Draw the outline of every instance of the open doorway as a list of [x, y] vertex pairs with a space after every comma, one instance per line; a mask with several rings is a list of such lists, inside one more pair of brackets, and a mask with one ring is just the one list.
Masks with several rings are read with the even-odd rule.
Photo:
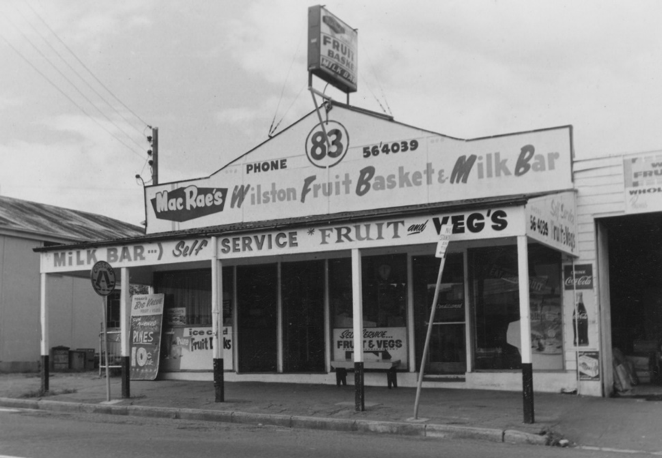
[[[608, 239], [611, 316], [611, 334], [615, 368], [624, 361], [629, 373], [633, 375], [632, 385], [640, 392], [642, 387], [653, 387], [662, 388], [661, 359], [660, 346], [662, 342], [662, 212], [602, 219], [601, 222], [607, 230]], [[616, 384], [620, 383], [618, 373], [613, 373]]]

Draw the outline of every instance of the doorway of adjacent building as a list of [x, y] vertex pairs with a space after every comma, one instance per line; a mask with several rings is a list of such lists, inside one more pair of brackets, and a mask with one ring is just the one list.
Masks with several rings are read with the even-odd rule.
[[[463, 257], [461, 253], [447, 255], [437, 305], [425, 370], [425, 374], [464, 374], [466, 370], [466, 330]], [[436, 284], [440, 262], [439, 258], [430, 255], [412, 257], [413, 273], [416, 355], [416, 368], [420, 368], [428, 325]]]
[[609, 260], [609, 288], [611, 315], [611, 337], [614, 360], [624, 357], [632, 369], [639, 385], [662, 385], [661, 365], [662, 319], [662, 213], [643, 214], [601, 219], [600, 223], [606, 228]]
[[281, 286], [283, 317], [283, 372], [321, 372], [325, 370], [324, 310], [324, 261], [289, 262], [281, 264]]
[[275, 372], [277, 368], [277, 301], [278, 287], [277, 264], [237, 266], [238, 337], [238, 372]]

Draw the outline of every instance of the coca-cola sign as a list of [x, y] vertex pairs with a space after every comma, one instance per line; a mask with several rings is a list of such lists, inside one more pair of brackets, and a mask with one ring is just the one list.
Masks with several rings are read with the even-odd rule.
[[572, 275], [573, 267], [572, 265], [564, 265], [564, 290], [593, 290], [593, 279], [592, 264], [584, 264], [582, 265], [574, 265], [574, 275]]

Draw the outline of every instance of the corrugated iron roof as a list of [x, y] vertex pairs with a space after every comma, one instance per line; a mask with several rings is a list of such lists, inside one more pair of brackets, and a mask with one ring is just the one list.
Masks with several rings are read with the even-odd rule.
[[137, 237], [144, 234], [144, 228], [101, 215], [95, 214], [29, 201], [0, 196], [0, 231], [11, 231], [43, 237], [75, 242], [94, 240], [104, 240], [131, 237]]
[[105, 246], [120, 245], [127, 245], [135, 243], [148, 243], [153, 241], [174, 240], [195, 237], [207, 237], [237, 233], [244, 233], [274, 229], [283, 230], [290, 228], [310, 225], [331, 224], [337, 224], [348, 221], [357, 222], [378, 218], [385, 218], [406, 216], [414, 214], [426, 215], [441, 212], [463, 211], [488, 207], [524, 205], [529, 199], [551, 193], [539, 193], [537, 194], [523, 194], [507, 196], [464, 200], [443, 203], [425, 204], [364, 211], [346, 212], [329, 215], [318, 215], [312, 216], [231, 224], [151, 234], [138, 237], [130, 237], [121, 239], [92, 241], [56, 247], [45, 247], [35, 248], [34, 252], [41, 252], [56, 251], [64, 249], [80, 249]]

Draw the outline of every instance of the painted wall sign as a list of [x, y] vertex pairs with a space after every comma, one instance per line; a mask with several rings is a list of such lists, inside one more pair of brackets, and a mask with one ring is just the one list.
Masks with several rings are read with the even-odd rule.
[[649, 154], [635, 157], [625, 158], [623, 165], [624, 177], [625, 213], [638, 213], [662, 211], [662, 154]]
[[437, 243], [443, 226], [451, 228], [451, 240], [456, 241], [483, 239], [520, 235], [524, 235], [524, 210], [520, 207], [509, 207], [448, 214], [439, 216], [417, 217], [325, 226], [219, 237], [218, 246], [218, 258], [243, 258], [260, 256], [343, 250], [358, 248]]
[[102, 247], [87, 249], [69, 250], [41, 253], [44, 260], [42, 264], [42, 272], [50, 272], [55, 273], [90, 269], [95, 263], [102, 261], [112, 263], [116, 268], [175, 263], [211, 259], [212, 249], [210, 239], [202, 238], [186, 240], [179, 240], [110, 247]]
[[[147, 205], [147, 232], [151, 233], [218, 225], [388, 208], [531, 193], [563, 191], [573, 188], [571, 169], [571, 139], [569, 127], [530, 132], [466, 141], [449, 138], [353, 111], [340, 106], [334, 106], [328, 114], [328, 129], [325, 138], [314, 113], [208, 178], [145, 187], [146, 201], [150, 202], [166, 191], [170, 193], [193, 186], [206, 189], [228, 189], [223, 210], [184, 221], [171, 221], [164, 219], [165, 203], [160, 206]], [[279, 166], [285, 160], [286, 167]]]
[[578, 256], [575, 192], [569, 191], [528, 200], [526, 207], [527, 236], [544, 244], [563, 252], [573, 255]]
[[312, 73], [346, 93], [356, 92], [357, 88], [358, 55], [358, 36], [357, 32], [322, 6], [317, 5], [309, 8], [308, 17], [308, 69]]
[[134, 295], [132, 299], [131, 312], [130, 376], [131, 380], [154, 380], [158, 374], [164, 301], [164, 294], [154, 294], [150, 295]]
[[[390, 361], [401, 360], [400, 367], [407, 367], [407, 351], [406, 328], [398, 328], [390, 327], [388, 328], [365, 328], [363, 331], [363, 339], [364, 361]], [[338, 361], [353, 360], [353, 329], [333, 328], [333, 360]]]

